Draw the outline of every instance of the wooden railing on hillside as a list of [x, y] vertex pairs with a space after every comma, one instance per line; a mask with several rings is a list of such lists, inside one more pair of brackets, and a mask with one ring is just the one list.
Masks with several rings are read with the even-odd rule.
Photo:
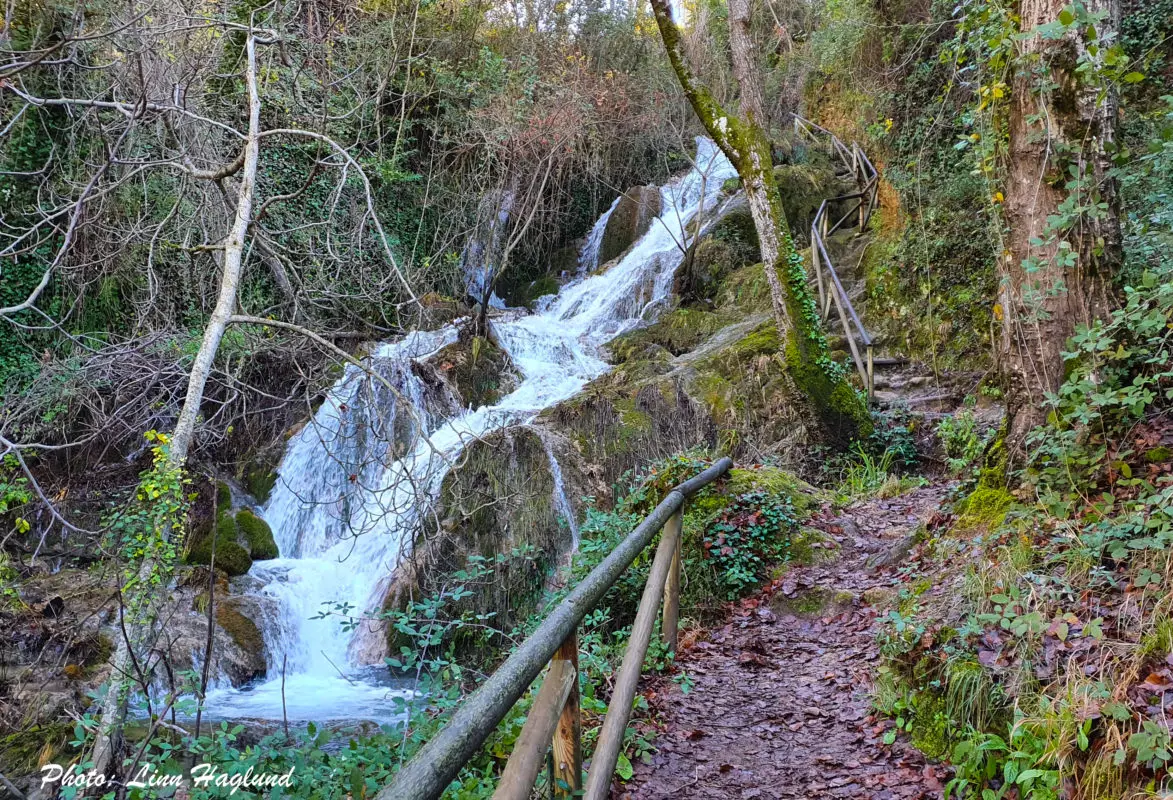
[[[729, 471], [733, 461], [724, 457], [703, 472], [673, 489], [656, 507], [596, 568], [589, 573], [495, 672], [477, 690], [463, 700], [447, 724], [397, 774], [392, 782], [378, 794], [377, 800], [432, 800], [437, 799], [525, 692], [548, 661], [549, 668], [498, 783], [494, 800], [527, 800], [550, 751], [551, 795], [559, 798], [582, 797], [588, 800], [603, 800], [608, 796], [645, 658], [662, 601], [662, 636], [671, 652], [676, 648], [680, 590], [681, 538], [684, 505], [689, 497]], [[663, 529], [620, 668], [614, 679], [611, 700], [597, 742], [586, 784], [583, 789], [576, 630], [582, 619], [598, 602]]]
[[[835, 306], [854, 362], [864, 384], [869, 398], [874, 395], [874, 355], [872, 338], [864, 327], [843, 285], [827, 251], [826, 240], [849, 220], [858, 217], [858, 235], [865, 231], [876, 202], [879, 182], [878, 172], [860, 147], [854, 141], [849, 147], [830, 131], [794, 114], [795, 133], [807, 136], [819, 143], [828, 142], [860, 188], [856, 192], [824, 200], [813, 221], [810, 234], [813, 269], [818, 290], [820, 314], [824, 320], [829, 318], [831, 306]], [[831, 206], [856, 200], [852, 207], [834, 224], [829, 223]]]

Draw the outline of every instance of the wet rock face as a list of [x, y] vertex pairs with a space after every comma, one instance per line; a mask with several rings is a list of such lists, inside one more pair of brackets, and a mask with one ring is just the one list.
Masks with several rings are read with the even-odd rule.
[[598, 263], [603, 264], [619, 256], [640, 238], [650, 228], [652, 221], [661, 213], [661, 194], [655, 186], [640, 186], [627, 190], [611, 214], [604, 232], [599, 252]]
[[[489, 629], [507, 632], [534, 612], [551, 568], [571, 549], [572, 532], [563, 515], [568, 510], [578, 515], [579, 498], [594, 492], [587, 477], [577, 470], [570, 443], [553, 433], [532, 426], [517, 426], [493, 432], [470, 445], [453, 471], [444, 479], [436, 512], [420, 536], [410, 558], [398, 568], [384, 603], [385, 608], [401, 607], [410, 600], [427, 597], [440, 590], [451, 591], [456, 571], [469, 570], [471, 556], [490, 566], [493, 575], [470, 581], [468, 595], [443, 611], [454, 618], [465, 612], [486, 615], [484, 629], [458, 631], [453, 643], [459, 660], [483, 664], [494, 657], [505, 640]], [[390, 653], [409, 643], [394, 629], [386, 631]], [[564, 484], [560, 493], [550, 456], [556, 457]]]

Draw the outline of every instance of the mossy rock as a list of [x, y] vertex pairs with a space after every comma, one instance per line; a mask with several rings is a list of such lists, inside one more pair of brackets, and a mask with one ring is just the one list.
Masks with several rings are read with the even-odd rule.
[[837, 614], [852, 607], [856, 599], [856, 595], [849, 591], [832, 589], [823, 587], [816, 587], [800, 592], [792, 598], [776, 594], [770, 605], [776, 613], [783, 613], [803, 617], [817, 617]]
[[242, 651], [249, 654], [259, 654], [264, 652], [264, 641], [262, 633], [254, 621], [226, 602], [217, 603], [216, 615], [216, 622]]
[[279, 557], [279, 550], [275, 542], [272, 531], [267, 522], [248, 509], [242, 509], [236, 514], [235, 521], [238, 529], [247, 544], [250, 556], [255, 561], [273, 559]]
[[212, 561], [213, 540], [215, 543], [215, 568], [223, 571], [230, 576], [242, 575], [248, 572], [252, 565], [252, 558], [246, 544], [242, 544], [243, 537], [231, 508], [227, 506], [222, 508], [218, 513], [215, 526], [205, 534], [198, 537], [189, 537], [187, 551], [184, 558], [184, 563], [191, 564], [211, 565]]
[[474, 408], [495, 404], [505, 394], [512, 390], [516, 383], [513, 366], [507, 354], [490, 339], [462, 332], [460, 339], [444, 348], [433, 357], [432, 361], [454, 391], [463, 406]]
[[769, 286], [765, 276], [763, 263], [759, 262], [735, 270], [723, 280], [715, 295], [715, 300], [719, 308], [737, 309], [743, 314], [755, 312], [768, 311], [771, 307], [771, 298]]
[[655, 347], [661, 347], [674, 357], [691, 351], [722, 327], [724, 321], [717, 314], [695, 309], [677, 309], [663, 317], [654, 324], [620, 336], [609, 345], [609, 349], [618, 364], [637, 358], [654, 358], [656, 354]]
[[561, 284], [554, 275], [546, 275], [531, 282], [525, 287], [519, 298], [520, 304], [532, 310], [539, 298], [552, 294], [556, 294], [561, 289]]
[[231, 489], [227, 483], [219, 480], [216, 484], [216, 504], [218, 509], [231, 508], [233, 501]]
[[729, 243], [707, 237], [702, 239], [680, 265], [675, 273], [673, 290], [685, 304], [700, 303], [711, 303], [715, 298], [721, 282], [734, 268], [734, 248]]
[[[506, 640], [494, 630], [507, 633], [535, 611], [548, 577], [570, 545], [571, 534], [553, 499], [555, 485], [544, 440], [533, 428], [517, 427], [494, 432], [469, 444], [459, 464], [443, 480], [435, 515], [431, 515], [416, 543], [418, 565], [411, 575], [412, 586], [394, 586], [383, 607], [394, 607], [410, 595], [423, 596], [450, 588], [454, 573], [468, 568], [470, 556], [490, 566], [492, 575], [469, 586], [471, 590], [443, 611], [445, 618], [458, 618], [463, 614], [481, 615], [484, 626], [455, 626], [445, 634], [460, 663], [484, 665], [495, 659]], [[391, 628], [386, 632], [391, 653], [413, 643], [400, 632]], [[568, 461], [564, 469], [568, 498], [573, 496], [574, 474]]]
[[754, 469], [734, 468], [729, 473], [728, 493], [739, 494], [751, 491], [761, 491], [788, 498], [796, 511], [802, 516], [817, 506], [819, 502], [815, 488], [799, 478], [791, 472], [781, 468], [772, 466], [762, 466]]
[[217, 542], [215, 558], [215, 566], [231, 576], [245, 575], [252, 567], [252, 559], [247, 549], [236, 541]]
[[807, 164], [783, 164], [774, 168], [774, 174], [790, 228], [796, 237], [805, 241], [818, 209], [824, 200], [844, 192], [830, 164]]

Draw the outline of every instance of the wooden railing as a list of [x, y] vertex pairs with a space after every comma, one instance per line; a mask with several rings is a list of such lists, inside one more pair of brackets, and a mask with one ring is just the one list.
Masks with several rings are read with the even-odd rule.
[[[872, 339], [863, 325], [843, 285], [827, 251], [826, 240], [849, 220], [858, 217], [858, 236], [864, 233], [876, 202], [879, 182], [878, 172], [860, 147], [854, 141], [849, 148], [835, 135], [821, 126], [794, 115], [795, 133], [803, 134], [818, 142], [829, 142], [838, 157], [850, 171], [860, 190], [856, 192], [824, 200], [814, 218], [810, 235], [813, 269], [818, 290], [820, 315], [825, 319], [829, 318], [831, 306], [835, 306], [854, 362], [870, 398], [874, 393], [874, 352]], [[829, 223], [831, 206], [856, 201], [834, 224]]]
[[[552, 796], [560, 798], [582, 797], [588, 800], [603, 800], [608, 796], [644, 661], [662, 602], [661, 632], [669, 649], [675, 651], [679, 608], [682, 522], [685, 502], [694, 493], [728, 472], [733, 462], [724, 457], [703, 472], [673, 489], [656, 507], [598, 566], [589, 573], [494, 673], [475, 691], [462, 701], [445, 727], [412, 758], [377, 796], [377, 800], [432, 800], [438, 798], [549, 662], [549, 668], [498, 783], [494, 800], [524, 800], [529, 797], [544, 763], [550, 762]], [[576, 629], [583, 618], [663, 529], [620, 668], [614, 680], [610, 704], [598, 737], [585, 789], [582, 780], [581, 722], [579, 706]]]

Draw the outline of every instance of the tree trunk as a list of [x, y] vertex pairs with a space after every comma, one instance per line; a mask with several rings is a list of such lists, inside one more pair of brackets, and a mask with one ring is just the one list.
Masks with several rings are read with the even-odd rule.
[[[249, 123], [234, 223], [225, 244], [219, 296], [208, 322], [190, 374], [186, 396], [170, 442], [168, 465], [176, 469], [184, 468], [193, 439], [205, 388], [218, 348], [235, 309], [243, 262], [244, 245], [250, 221], [259, 156], [260, 103], [256, 75], [256, 37], [250, 33], [246, 44]], [[94, 770], [102, 775], [108, 773], [121, 746], [122, 729], [126, 716], [132, 665], [143, 664], [152, 647], [161, 599], [155, 595], [166, 591], [166, 582], [156, 586], [150, 579], [161, 563], [148, 552], [136, 573], [135, 588], [145, 594], [124, 636], [120, 637], [114, 654], [109, 688], [102, 704], [93, 753]]]
[[[1001, 317], [1000, 365], [1005, 385], [1008, 411], [1006, 443], [1011, 465], [1021, 466], [1026, 458], [1025, 439], [1032, 429], [1046, 420], [1045, 396], [1058, 390], [1065, 374], [1062, 350], [1077, 327], [1106, 316], [1113, 306], [1112, 278], [1121, 258], [1117, 189], [1109, 174], [1111, 164], [1107, 149], [1115, 137], [1116, 95], [1076, 68], [1085, 48], [1082, 31], [1073, 30], [1059, 39], [1047, 39], [1032, 30], [1057, 20], [1068, 4], [1063, 0], [1019, 0], [1022, 30], [1030, 34], [1022, 40], [1020, 64], [1011, 90], [1005, 214], [1009, 230], [1006, 252], [1001, 261], [1001, 283], [996, 314]], [[1116, 0], [1094, 0], [1086, 4], [1089, 11], [1108, 11], [1108, 18], [1100, 26], [1100, 38], [1118, 28], [1119, 7]], [[1073, 195], [1077, 206], [1094, 209], [1075, 216], [1061, 207]], [[1107, 205], [1096, 211], [1094, 203]]]
[[749, 0], [731, 0], [731, 42], [734, 53], [734, 67], [741, 91], [744, 120], [726, 113], [706, 86], [693, 75], [668, 0], [651, 0], [665, 49], [687, 99], [712, 138], [738, 171], [760, 242], [765, 274], [771, 293], [772, 309], [788, 373], [798, 393], [798, 400], [806, 402], [821, 427], [831, 438], [842, 440], [869, 435], [873, 426], [866, 405], [830, 358], [807, 283], [803, 260], [796, 250], [786, 220], [782, 200], [774, 177], [770, 144], [761, 126], [761, 79], [749, 33]]
[[765, 129], [769, 129], [769, 121], [765, 115], [762, 94], [763, 81], [757, 56], [756, 47], [751, 34], [751, 21], [750, 0], [728, 0], [730, 41], [734, 74], [738, 82], [740, 97], [741, 115], [752, 125], [757, 125]]

